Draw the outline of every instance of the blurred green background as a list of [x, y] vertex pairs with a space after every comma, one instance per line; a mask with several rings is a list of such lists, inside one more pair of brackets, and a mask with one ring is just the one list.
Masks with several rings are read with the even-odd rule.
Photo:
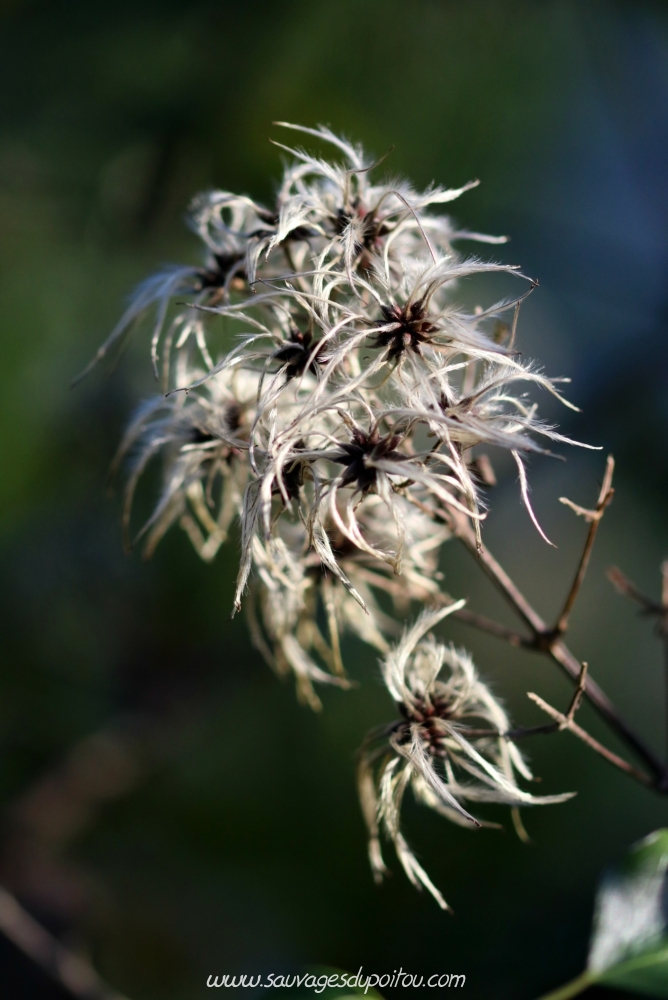
[[[234, 542], [212, 566], [202, 565], [180, 532], [169, 535], [150, 564], [121, 550], [119, 497], [106, 493], [105, 476], [123, 425], [137, 402], [153, 392], [145, 335], [140, 335], [112, 374], [97, 372], [73, 392], [68, 386], [116, 320], [131, 287], [164, 261], [197, 262], [199, 249], [181, 220], [191, 195], [210, 185], [269, 198], [281, 160], [268, 141], [274, 119], [330, 124], [379, 154], [396, 144], [388, 167], [418, 184], [484, 182], [454, 206], [454, 215], [471, 228], [513, 236], [495, 255], [541, 280], [521, 315], [520, 346], [552, 375], [572, 375], [571, 397], [584, 411], [577, 416], [540, 401], [566, 432], [615, 452], [617, 488], [572, 625], [571, 646], [660, 753], [666, 742], [661, 650], [651, 630], [605, 581], [605, 567], [616, 562], [646, 590], [658, 596], [660, 562], [668, 550], [667, 520], [668, 14], [665, 4], [488, 0], [245, 1], [117, 0], [112, 6], [76, 0], [5, 0], [0, 4], [1, 462], [2, 669], [0, 673], [0, 878], [45, 925], [92, 959], [104, 977], [134, 1000], [198, 1000], [210, 973], [287, 971], [318, 963], [353, 970], [465, 973], [470, 1000], [528, 1000], [576, 974], [584, 963], [594, 887], [600, 869], [668, 817], [667, 802], [634, 785], [565, 733], [527, 746], [543, 792], [578, 791], [575, 801], [525, 814], [533, 845], [523, 846], [510, 830], [469, 833], [411, 805], [406, 811], [408, 839], [456, 912], [452, 918], [411, 888], [388, 851], [395, 877], [380, 889], [372, 883], [354, 784], [354, 752], [369, 726], [394, 717], [372, 653], [351, 644], [349, 658], [362, 687], [353, 693], [326, 690], [320, 718], [296, 704], [292, 685], [279, 683], [250, 647], [243, 617], [229, 621], [237, 548]], [[551, 551], [539, 540], [520, 505], [515, 473], [502, 465], [485, 539], [546, 616], [555, 613], [569, 583], [584, 530], [557, 497], [593, 504], [606, 454], [569, 451], [567, 463], [535, 459], [530, 472], [538, 514], [559, 548]], [[565, 707], [570, 687], [547, 662], [452, 624], [443, 633], [465, 643], [521, 724], [542, 722], [527, 689]], [[476, 609], [513, 621], [466, 554], [450, 547], [444, 555], [447, 589]], [[0, 993], [10, 998], [64, 996], [5, 943], [0, 946]], [[580, 722], [615, 749], [621, 750], [585, 706]]]

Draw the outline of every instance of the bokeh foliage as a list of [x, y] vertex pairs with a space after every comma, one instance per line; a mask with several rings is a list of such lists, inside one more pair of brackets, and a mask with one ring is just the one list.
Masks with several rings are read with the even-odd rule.
[[[379, 154], [396, 144], [387, 167], [418, 183], [484, 181], [454, 211], [469, 226], [514, 237], [501, 254], [542, 282], [521, 316], [521, 349], [544, 360], [550, 374], [570, 374], [581, 415], [556, 414], [569, 432], [616, 452], [618, 497], [608, 514], [573, 627], [573, 645], [595, 676], [657, 746], [665, 741], [660, 653], [649, 631], [603, 580], [605, 566], [616, 561], [649, 592], [659, 587], [658, 564], [666, 552], [666, 347], [668, 20], [660, 4], [505, 0], [342, 0], [338, 3], [121, 0], [114, 4], [8, 0], [0, 6], [0, 282], [3, 390], [0, 399], [3, 669], [0, 675], [0, 786], [6, 817], [1, 876], [46, 923], [76, 944], [85, 941], [102, 973], [135, 1000], [195, 1000], [210, 972], [273, 971], [318, 963], [348, 969], [464, 972], [470, 997], [529, 998], [582, 968], [596, 876], [630, 841], [665, 823], [666, 803], [635, 787], [564, 734], [530, 747], [542, 791], [578, 790], [574, 803], [526, 816], [534, 846], [524, 848], [511, 832], [470, 834], [413, 809], [409, 834], [457, 912], [451, 919], [397, 877], [379, 891], [371, 882], [354, 788], [352, 755], [367, 728], [394, 713], [368, 651], [350, 649], [358, 692], [328, 692], [322, 718], [300, 707], [251, 650], [242, 618], [229, 622], [236, 545], [212, 566], [201, 565], [183, 537], [168, 536], [150, 565], [121, 551], [118, 498], [105, 494], [105, 474], [125, 419], [138, 400], [153, 392], [145, 340], [139, 336], [114, 373], [96, 373], [73, 393], [67, 386], [116, 319], [129, 288], [165, 260], [189, 261], [196, 250], [180, 219], [191, 194], [213, 184], [263, 197], [278, 174], [278, 152], [268, 143], [272, 119], [330, 123]], [[583, 527], [556, 500], [565, 493], [585, 505], [594, 500], [604, 459], [570, 453], [566, 465], [542, 459], [531, 470], [536, 506], [560, 550], [547, 551], [521, 511], [511, 469], [502, 468], [486, 539], [548, 615], [569, 581]], [[523, 692], [535, 688], [553, 703], [566, 704], [569, 689], [548, 664], [453, 626], [449, 634], [469, 644], [520, 722], [540, 721]], [[90, 736], [123, 748], [115, 787], [53, 800], [44, 791], [44, 774], [61, 774], [74, 748], [90, 757]], [[445, 563], [448, 590], [487, 612], [506, 614], [463, 555], [452, 549]], [[607, 739], [587, 708], [582, 722]]]

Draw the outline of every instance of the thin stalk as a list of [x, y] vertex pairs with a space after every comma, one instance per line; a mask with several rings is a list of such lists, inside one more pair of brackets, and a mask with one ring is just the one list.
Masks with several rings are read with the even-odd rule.
[[637, 603], [641, 609], [641, 614], [658, 619], [657, 631], [663, 643], [664, 657], [664, 695], [666, 706], [666, 718], [668, 727], [668, 560], [663, 562], [661, 567], [662, 577], [662, 585], [661, 602], [656, 601], [642, 592], [621, 570], [613, 566], [608, 571], [608, 578], [619, 593]]
[[579, 976], [562, 986], [556, 990], [542, 996], [538, 1000], [569, 1000], [569, 998], [579, 995], [590, 986], [594, 981], [586, 970]]
[[[577, 683], [581, 674], [581, 664], [555, 632], [540, 616], [484, 544], [478, 549], [474, 533], [464, 518], [453, 512], [447, 515], [447, 519], [455, 534], [515, 611], [531, 629], [533, 637], [530, 647], [548, 656], [561, 667], [570, 678]], [[654, 777], [653, 786], [658, 792], [668, 793], [668, 772], [664, 763], [624, 719], [608, 697], [591, 677], [587, 677], [584, 695], [611, 729], [642, 759]]]
[[668, 762], [668, 634], [663, 639], [664, 667], [664, 693], [666, 705], [666, 726], [667, 760]]
[[659, 632], [662, 638], [663, 643], [664, 661], [664, 679], [665, 689], [664, 693], [666, 701], [666, 724], [667, 760], [668, 758], [668, 560], [664, 560], [661, 566], [662, 578], [662, 586], [661, 601], [662, 613], [660, 621]]
[[594, 751], [616, 767], [640, 783], [648, 787], [653, 787], [654, 783], [650, 777], [636, 768], [601, 744], [574, 722], [570, 714], [566, 716], [559, 712], [534, 693], [529, 691], [528, 697], [557, 722], [559, 730], [568, 729]]
[[566, 498], [560, 498], [562, 502], [589, 521], [589, 530], [576, 574], [555, 628], [555, 632], [562, 634], [567, 630], [569, 617], [578, 595], [587, 570], [596, 536], [599, 526], [606, 508], [612, 500], [614, 493], [612, 486], [612, 478], [614, 470], [614, 458], [609, 454], [607, 461], [605, 474], [595, 510], [588, 511], [574, 504]]
[[8, 891], [0, 886], [0, 931], [22, 952], [71, 995], [79, 1000], [128, 1000], [105, 983], [86, 959], [72, 952], [32, 917]]
[[514, 647], [527, 647], [532, 645], [532, 640], [522, 636], [514, 630], [508, 628], [504, 625], [486, 617], [472, 612], [465, 608], [463, 608], [453, 613], [452, 617], [460, 619], [470, 625], [504, 640]]

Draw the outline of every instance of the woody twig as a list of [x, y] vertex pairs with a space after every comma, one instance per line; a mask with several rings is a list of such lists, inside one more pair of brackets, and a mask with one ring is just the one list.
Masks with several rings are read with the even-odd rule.
[[128, 1000], [123, 995], [116, 991], [102, 980], [88, 960], [68, 949], [29, 914], [12, 894], [0, 886], [0, 931], [22, 952], [77, 1000]]
[[655, 618], [657, 622], [656, 630], [663, 643], [664, 657], [664, 669], [666, 700], [666, 718], [668, 723], [668, 559], [661, 564], [662, 582], [661, 600], [658, 602], [646, 595], [616, 567], [611, 567], [608, 571], [608, 577], [619, 593], [629, 598], [639, 605], [641, 615]]
[[[456, 617], [474, 627], [508, 641], [513, 646], [536, 651], [548, 656], [578, 685], [576, 706], [569, 715], [564, 716], [542, 702], [541, 706], [561, 726], [564, 719], [568, 720], [567, 727], [610, 763], [641, 783], [663, 793], [668, 793], [668, 769], [656, 754], [632, 728], [608, 697], [582, 667], [580, 662], [565, 645], [563, 637], [586, 573], [600, 522], [613, 497], [612, 480], [614, 460], [609, 456], [596, 507], [589, 511], [562, 497], [563, 502], [589, 522], [589, 530], [573, 581], [555, 624], [551, 626], [546, 623], [485, 545], [478, 545], [473, 531], [466, 519], [455, 512], [443, 513], [450, 527], [526, 626], [529, 634], [523, 635], [499, 623], [464, 609], [455, 613]], [[587, 699], [610, 728], [643, 762], [649, 773], [635, 767], [600, 744], [573, 721], [573, 715], [582, 696]], [[668, 622], [668, 610], [663, 606], [646, 598], [624, 577], [624, 583], [617, 586], [640, 603], [645, 613], [663, 615], [662, 622]], [[555, 731], [547, 727], [537, 727], [508, 734], [508, 738], [519, 738], [538, 732]], [[668, 596], [668, 568], [664, 576], [664, 592]], [[661, 624], [666, 633], [668, 647], [668, 627]], [[623, 575], [615, 570], [617, 582]]]
[[612, 752], [583, 729], [573, 720], [585, 691], [587, 664], [583, 662], [579, 681], [570, 706], [566, 714], [561, 713], [546, 702], [540, 696], [530, 691], [527, 696], [556, 721], [558, 730], [569, 730], [590, 747], [594, 751], [616, 767], [644, 785], [649, 786], [653, 784], [652, 779], [645, 773], [636, 768], [625, 760]]

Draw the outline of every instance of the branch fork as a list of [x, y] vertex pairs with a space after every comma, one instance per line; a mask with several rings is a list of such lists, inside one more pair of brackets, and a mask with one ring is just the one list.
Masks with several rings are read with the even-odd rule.
[[[454, 613], [455, 617], [518, 648], [533, 650], [548, 656], [561, 667], [577, 685], [573, 699], [566, 714], [559, 712], [534, 693], [528, 695], [557, 724], [516, 730], [505, 735], [510, 739], [567, 729], [610, 763], [640, 783], [661, 793], [668, 794], [668, 767], [630, 726], [604, 692], [588, 674], [587, 669], [570, 651], [562, 640], [584, 580], [601, 520], [614, 495], [612, 484], [615, 460], [609, 455], [596, 506], [592, 509], [582, 507], [567, 498], [560, 498], [563, 503], [588, 522], [589, 528], [573, 581], [554, 626], [550, 627], [537, 612], [485, 545], [477, 545], [474, 531], [463, 517], [454, 512], [443, 513], [443, 518], [507, 601], [529, 631], [529, 636], [464, 608]], [[640, 770], [599, 743], [573, 720], [583, 698], [589, 701], [608, 726], [644, 764], [648, 771]], [[609, 575], [618, 590], [641, 605], [642, 613], [659, 618], [659, 629], [666, 646], [667, 682], [668, 689], [668, 560], [663, 566], [663, 591], [661, 604], [643, 595], [618, 569], [611, 570]]]

